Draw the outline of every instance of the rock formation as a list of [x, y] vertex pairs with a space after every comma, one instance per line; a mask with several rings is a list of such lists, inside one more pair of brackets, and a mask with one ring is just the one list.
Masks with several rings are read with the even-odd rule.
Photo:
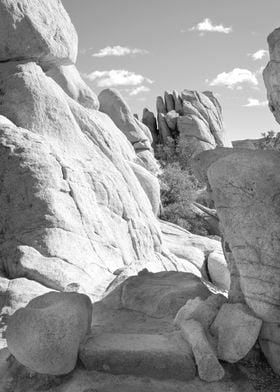
[[[75, 66], [77, 47], [77, 38], [75, 30], [60, 1], [54, 0], [51, 8], [47, 1], [41, 0], [39, 6], [35, 0], [28, 1], [2, 0], [0, 4], [0, 23], [3, 30], [0, 43], [1, 62], [0, 67], [0, 175], [1, 185], [0, 240], [1, 307], [12, 314], [19, 306], [26, 305], [32, 297], [50, 290], [66, 291], [69, 287], [94, 299], [103, 295], [105, 289], [115, 278], [115, 271], [123, 270], [121, 276], [128, 276], [146, 267], [151, 271], [174, 270], [188, 271], [193, 270], [207, 278], [202, 267], [194, 267], [189, 258], [181, 255], [179, 259], [168, 250], [156, 218], [160, 202], [159, 183], [154, 173], [158, 167], [151, 148], [152, 137], [148, 128], [134, 117], [126, 104], [116, 91], [105, 90], [99, 95], [100, 105], [96, 96], [81, 78]], [[29, 42], [28, 51], [22, 51], [21, 37]], [[46, 20], [51, 21], [55, 33], [46, 26]]]
[[100, 93], [98, 97], [100, 104], [100, 111], [106, 113], [111, 118], [118, 128], [122, 131], [133, 146], [141, 164], [152, 173], [157, 174], [159, 169], [158, 165], [154, 157], [152, 148], [151, 147], [153, 140], [151, 133], [148, 127], [138, 120], [133, 114], [118, 91], [114, 89], [105, 89]]
[[280, 190], [280, 185], [278, 173], [280, 166], [280, 160], [279, 153], [274, 151], [259, 151], [240, 149], [221, 149], [204, 152], [195, 158], [195, 166], [200, 165], [201, 170], [208, 179], [210, 194], [214, 201], [224, 239], [224, 248], [229, 264], [231, 275], [231, 285], [229, 296], [231, 302], [245, 303], [254, 315], [263, 321], [263, 327], [260, 341], [264, 352], [275, 371], [280, 372], [276, 359], [279, 352], [279, 339], [276, 332], [279, 328], [279, 315], [280, 292], [279, 267], [278, 263], [280, 219], [278, 197]]
[[270, 60], [263, 72], [264, 83], [267, 90], [267, 95], [268, 99], [269, 107], [275, 118], [278, 123], [280, 123], [280, 100], [279, 96], [280, 74], [280, 49], [279, 51], [280, 43], [280, 28], [277, 28], [269, 35], [267, 40], [269, 47]]
[[175, 139], [181, 145], [182, 153], [190, 157], [204, 150], [213, 149], [217, 146], [231, 147], [231, 143], [228, 139], [224, 128], [222, 116], [222, 109], [217, 99], [210, 90], [202, 93], [196, 91], [184, 90], [180, 95], [176, 90], [171, 93], [166, 91], [163, 98], [159, 96], [157, 99], [157, 116], [158, 130], [155, 125], [156, 121], [154, 115], [148, 109], [144, 108], [142, 121], [150, 128], [153, 138], [154, 145], [168, 143], [168, 138]]

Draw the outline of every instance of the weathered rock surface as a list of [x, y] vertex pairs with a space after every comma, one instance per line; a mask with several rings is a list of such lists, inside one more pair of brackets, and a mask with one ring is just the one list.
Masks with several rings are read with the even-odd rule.
[[59, 66], [54, 66], [47, 71], [45, 74], [55, 80], [58, 85], [72, 98], [83, 106], [90, 109], [94, 109], [98, 110], [99, 106], [99, 103], [96, 95], [90, 88], [83, 80], [80, 75], [75, 65], [57, 65]]
[[236, 362], [245, 357], [252, 348], [257, 340], [261, 329], [262, 321], [253, 314], [245, 304], [223, 304], [211, 327], [211, 332], [218, 338], [218, 358], [232, 363]]
[[267, 90], [267, 95], [269, 107], [275, 118], [278, 123], [280, 123], [280, 96], [279, 92], [280, 78], [280, 28], [277, 28], [269, 35], [267, 40], [269, 47], [270, 60], [263, 72], [264, 83]]
[[173, 334], [160, 335], [154, 334], [133, 334], [125, 333], [113, 334], [105, 333], [100, 335], [89, 337], [81, 347], [79, 355], [82, 362], [88, 370], [96, 370], [113, 374], [126, 374], [164, 379], [190, 380], [194, 378], [196, 374], [195, 366], [189, 346], [182, 340]]
[[[145, 166], [154, 173], [157, 174], [158, 170], [158, 166], [151, 150], [151, 144], [153, 140], [151, 133], [148, 127], [141, 122], [134, 116], [118, 91], [114, 89], [105, 89], [100, 93], [98, 97], [100, 104], [100, 111], [106, 113], [111, 118], [118, 128], [122, 131], [133, 146], [136, 152], [148, 151], [150, 155], [149, 161], [149, 166]], [[144, 160], [142, 164], [145, 164]]]
[[226, 297], [220, 294], [214, 294], [203, 300], [199, 297], [193, 299], [189, 299], [186, 303], [178, 312], [174, 320], [174, 325], [180, 326], [186, 321], [191, 319], [195, 320], [201, 324], [206, 331], [210, 326], [214, 320], [220, 308], [226, 301]]
[[160, 220], [160, 226], [164, 241], [170, 252], [177, 256], [178, 259], [182, 260], [181, 270], [194, 273], [198, 276], [202, 276], [212, 282], [221, 289], [228, 290], [230, 286], [230, 275], [227, 263], [224, 257], [221, 242], [205, 237], [193, 234], [186, 230], [172, 223]]
[[201, 324], [197, 321], [193, 319], [188, 319], [181, 324], [181, 328], [182, 334], [191, 346], [192, 350], [198, 370], [199, 377], [203, 380], [210, 382], [216, 381], [221, 379], [224, 377], [225, 373], [216, 356], [206, 337], [204, 329]]
[[241, 289], [247, 304], [262, 320], [269, 322], [279, 322], [280, 318], [279, 305], [280, 300], [278, 256], [280, 243], [277, 239], [280, 228], [279, 209], [277, 200], [280, 189], [280, 185], [278, 173], [280, 165], [280, 158], [278, 153], [272, 151], [234, 150], [220, 149], [201, 154], [198, 158], [203, 169], [207, 174], [212, 194], [220, 221], [220, 225], [228, 251], [232, 253], [240, 277], [239, 280]]
[[144, 125], [146, 125], [149, 129], [151, 133], [153, 141], [152, 144], [152, 148], [153, 146], [154, 148], [158, 141], [158, 135], [157, 124], [156, 119], [153, 113], [146, 108], [144, 108], [143, 111], [142, 121]]
[[264, 322], [262, 326], [261, 332], [259, 338], [261, 348], [264, 353], [267, 360], [270, 365], [275, 372], [280, 375], [280, 364], [279, 360], [280, 356], [280, 323], [268, 323]]
[[175, 139], [179, 142], [180, 149], [183, 151], [179, 152], [185, 156], [191, 157], [205, 150], [213, 149], [217, 146], [232, 147], [231, 143], [227, 137], [223, 123], [221, 106], [217, 99], [212, 92], [208, 91], [202, 93], [195, 91], [185, 90], [180, 94], [176, 91], [164, 93], [164, 99], [157, 96], [157, 104], [158, 132], [159, 134], [158, 143], [163, 144], [168, 143], [168, 138]]
[[53, 375], [66, 374], [73, 370], [76, 364], [79, 347], [86, 335], [90, 330], [92, 315], [92, 308], [90, 299], [86, 295], [75, 293], [61, 293], [51, 292], [33, 299], [25, 308], [19, 309], [10, 317], [6, 335], [9, 350], [19, 362], [37, 373]]
[[137, 269], [142, 269], [146, 263], [157, 265], [157, 270], [174, 267], [175, 258], [168, 256], [163, 246], [160, 231], [153, 215], [151, 204], [129, 163], [137, 161], [137, 157], [124, 135], [105, 114], [84, 108], [72, 99], [34, 63], [9, 62], [0, 65], [0, 77], [2, 81], [1, 111], [13, 124], [1, 121], [0, 145], [1, 153], [1, 165], [0, 174], [2, 181], [1, 206], [1, 230], [4, 234], [0, 247], [0, 262], [4, 277], [13, 278], [27, 277], [55, 290], [64, 290], [70, 283], [77, 283], [80, 287], [79, 291], [98, 297], [111, 280], [116, 269], [128, 265], [138, 265]]
[[47, 68], [54, 64], [68, 64], [75, 63], [77, 55], [78, 45], [78, 38], [74, 27], [60, 0], [47, 1], [45, 0], [4, 0], [0, 2], [0, 61], [23, 60], [37, 59], [43, 68]]
[[113, 308], [120, 309], [124, 308], [147, 314], [151, 316], [160, 318], [164, 316], [173, 318], [181, 307], [185, 304], [188, 299], [199, 297], [206, 299], [210, 294], [208, 288], [203, 284], [199, 278], [192, 274], [188, 273], [170, 271], [166, 272], [153, 273], [146, 271], [141, 271], [138, 275], [129, 278], [103, 299], [104, 304]]

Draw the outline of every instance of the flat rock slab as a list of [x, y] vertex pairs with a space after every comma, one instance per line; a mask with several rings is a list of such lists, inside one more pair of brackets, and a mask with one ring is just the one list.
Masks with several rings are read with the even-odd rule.
[[115, 374], [126, 374], [151, 377], [161, 379], [167, 379], [190, 380], [195, 377], [196, 371], [194, 362], [189, 345], [182, 340], [177, 333], [164, 335], [140, 334], [131, 334], [105, 333], [97, 336], [91, 336], [80, 349], [80, 358], [87, 370], [95, 370]]

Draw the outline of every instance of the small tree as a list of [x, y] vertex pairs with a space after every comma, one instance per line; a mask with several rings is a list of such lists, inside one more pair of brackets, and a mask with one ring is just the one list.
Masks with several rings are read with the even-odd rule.
[[261, 134], [263, 138], [264, 139], [261, 139], [259, 146], [260, 149], [265, 150], [273, 150], [280, 151], [280, 132], [276, 132], [272, 130], [270, 132], [264, 133]]
[[197, 234], [206, 235], [208, 234], [205, 228], [203, 219], [195, 214], [191, 207], [192, 202], [195, 201], [197, 191], [201, 186], [191, 170], [189, 163], [190, 156], [187, 156], [185, 146], [175, 139], [169, 138], [164, 145], [158, 145], [155, 154], [161, 165], [162, 172], [159, 177], [161, 185], [161, 199], [163, 207], [161, 218], [176, 224]]

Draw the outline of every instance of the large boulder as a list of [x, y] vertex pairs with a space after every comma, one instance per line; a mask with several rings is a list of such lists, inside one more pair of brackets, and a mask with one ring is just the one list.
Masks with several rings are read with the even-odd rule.
[[[219, 149], [214, 151], [208, 151], [201, 154], [195, 159], [195, 165], [201, 165], [200, 175], [207, 179], [209, 192], [215, 203], [220, 222], [220, 226], [224, 239], [224, 251], [229, 262], [229, 267], [231, 275], [231, 283], [229, 298], [231, 302], [245, 302], [254, 314], [267, 325], [276, 326], [280, 320], [279, 304], [280, 300], [280, 278], [278, 256], [280, 249], [280, 244], [278, 240], [280, 227], [280, 217], [278, 203], [280, 188], [279, 174], [280, 160], [278, 152], [272, 151], [259, 151], [240, 149]], [[278, 344], [274, 337], [264, 329], [262, 343], [263, 350], [274, 369], [278, 369], [277, 360]]]
[[218, 338], [218, 358], [233, 363], [243, 359], [253, 347], [258, 338], [262, 324], [262, 321], [254, 315], [246, 305], [236, 303], [234, 304], [223, 304], [211, 327], [211, 332]]
[[188, 299], [199, 297], [206, 299], [210, 294], [209, 289], [202, 283], [200, 279], [193, 274], [173, 271], [153, 273], [143, 270], [136, 276], [131, 277], [126, 280], [102, 300], [106, 306], [117, 309], [128, 309], [143, 313], [158, 318], [166, 317], [173, 318], [181, 307], [185, 304]]
[[49, 67], [53, 64], [68, 64], [75, 63], [77, 55], [78, 45], [78, 38], [74, 27], [60, 0], [1, 0], [0, 5], [0, 62], [9, 61], [37, 59], [40, 64], [45, 68]]
[[73, 370], [76, 364], [79, 347], [91, 327], [92, 311], [91, 302], [88, 297], [82, 294], [72, 293], [59, 293], [51, 292], [33, 299], [25, 308], [19, 309], [10, 317], [6, 335], [9, 350], [21, 364], [38, 373], [54, 375], [66, 374]]

